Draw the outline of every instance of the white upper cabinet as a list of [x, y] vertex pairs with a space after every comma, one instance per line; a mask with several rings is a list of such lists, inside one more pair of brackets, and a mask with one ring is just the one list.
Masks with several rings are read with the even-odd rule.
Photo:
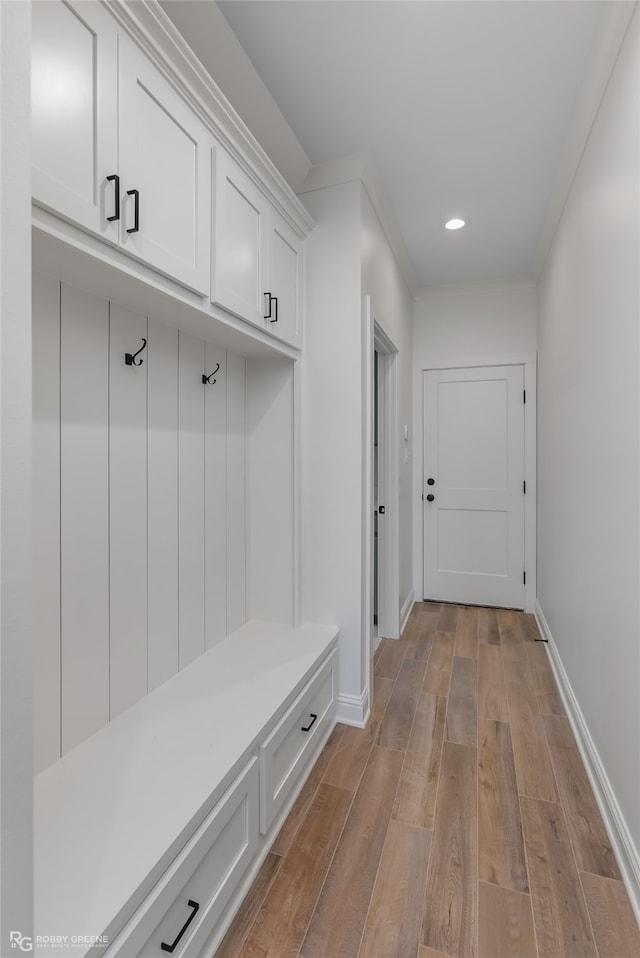
[[266, 291], [267, 309], [272, 334], [294, 345], [301, 346], [302, 304], [302, 241], [281, 215], [271, 208], [267, 220], [268, 231], [267, 238], [267, 287]]
[[120, 243], [127, 251], [204, 295], [209, 293], [211, 192], [210, 160], [211, 142], [207, 130], [181, 98], [128, 38], [121, 35], [119, 41], [119, 132], [121, 195]]
[[269, 203], [262, 192], [228, 155], [219, 150], [215, 159], [214, 231], [213, 248], [212, 295], [213, 302], [292, 345], [300, 345], [301, 276], [302, 272], [301, 239]]
[[109, 241], [118, 242], [118, 222], [112, 218], [118, 202], [117, 181], [107, 179], [118, 172], [117, 141], [117, 27], [110, 15], [98, 4], [37, 1], [33, 3], [32, 26], [32, 121], [33, 197], [39, 203]]
[[[223, 148], [212, 130], [222, 128], [229, 108], [212, 82], [203, 99], [201, 75], [193, 73], [189, 49], [181, 47], [179, 36], [169, 58], [162, 12], [154, 2], [105, 4], [87, 0], [33, 0], [32, 89], [33, 201], [39, 206], [202, 296], [208, 313], [210, 302], [288, 345], [301, 347], [303, 238], [311, 227], [311, 220], [266, 157], [225, 131], [230, 146]], [[60, 233], [45, 215], [35, 219], [42, 229]], [[245, 159], [235, 162], [235, 147]], [[193, 106], [190, 89], [201, 108]], [[112, 264], [121, 258], [109, 253]]]
[[122, 249], [203, 296], [209, 293], [211, 196], [210, 159], [211, 140], [205, 127], [168, 83], [99, 4], [36, 0], [33, 17], [32, 118], [34, 167], [33, 198], [40, 204]]
[[229, 156], [221, 151], [217, 151], [215, 162], [215, 175], [214, 246], [212, 280], [212, 301], [249, 322], [264, 328], [263, 276], [265, 271], [267, 202], [263, 194]]

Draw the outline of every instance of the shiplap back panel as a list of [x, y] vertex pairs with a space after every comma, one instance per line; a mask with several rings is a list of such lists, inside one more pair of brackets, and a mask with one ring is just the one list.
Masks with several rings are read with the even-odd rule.
[[227, 537], [226, 514], [227, 486], [226, 422], [227, 416], [227, 352], [210, 342], [205, 345], [205, 372], [212, 380], [204, 389], [205, 401], [205, 574], [207, 585], [205, 596], [205, 646], [209, 649], [227, 635]]
[[294, 493], [293, 385], [294, 377], [293, 367], [286, 359], [259, 362], [247, 360], [247, 385], [246, 426], [248, 457], [247, 462], [247, 509], [248, 535], [247, 579], [249, 599], [247, 617], [284, 622], [292, 620], [294, 601], [293, 581], [294, 529], [292, 504]]
[[148, 398], [147, 461], [148, 469], [148, 500], [147, 504], [148, 532], [148, 686], [150, 692], [178, 671], [178, 497], [178, 331], [148, 319], [148, 363], [147, 376]]
[[109, 319], [107, 302], [63, 284], [61, 294], [61, 634], [62, 678], [62, 751], [67, 752], [109, 721], [109, 446], [108, 441], [109, 353], [108, 349]]
[[204, 651], [204, 614], [205, 592], [204, 563], [204, 416], [205, 387], [202, 382], [204, 370], [204, 341], [179, 332], [179, 548], [179, 664], [181, 669]]
[[245, 402], [245, 372], [246, 366], [244, 358], [229, 353], [227, 359], [227, 586], [227, 628], [230, 633], [246, 621], [246, 427]]
[[137, 351], [147, 337], [147, 319], [111, 302], [109, 331], [109, 405], [110, 635], [110, 717], [113, 718], [147, 693], [147, 459], [146, 436], [147, 406], [147, 356], [140, 366], [127, 366], [123, 361], [124, 353]]
[[[33, 306], [34, 412], [34, 605], [35, 615], [36, 771], [40, 771], [246, 621], [245, 412], [245, 358], [51, 279], [35, 276]], [[143, 337], [148, 340], [141, 366], [126, 366], [123, 354], [139, 349]], [[204, 385], [201, 379], [219, 364], [214, 383]]]
[[33, 585], [34, 592], [33, 619], [34, 746], [34, 762], [37, 769], [45, 767], [59, 758], [61, 746], [60, 711], [60, 454], [60, 283], [47, 277], [34, 274], [33, 291]]

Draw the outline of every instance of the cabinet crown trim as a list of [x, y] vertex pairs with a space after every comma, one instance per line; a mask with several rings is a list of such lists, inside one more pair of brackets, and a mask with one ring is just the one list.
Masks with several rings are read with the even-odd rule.
[[315, 226], [313, 219], [190, 47], [167, 15], [155, 0], [100, 0], [114, 18], [178, 92], [221, 144], [244, 170], [302, 238]]

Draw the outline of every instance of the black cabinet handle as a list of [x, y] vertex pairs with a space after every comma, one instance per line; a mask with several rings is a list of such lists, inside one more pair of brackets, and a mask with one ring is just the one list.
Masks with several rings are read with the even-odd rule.
[[431, 477], [427, 479], [427, 485], [432, 486], [435, 484], [435, 480]]
[[117, 221], [120, 217], [120, 178], [117, 174], [107, 175], [107, 182], [115, 181], [115, 198], [114, 215], [106, 217], [107, 221]]
[[133, 233], [139, 231], [139, 192], [137, 189], [127, 191], [127, 196], [134, 196], [134, 226], [126, 230], [127, 233]]
[[426, 498], [427, 500], [427, 501], [431, 502], [434, 501], [435, 497], [433, 494], [428, 494]]
[[[262, 317], [266, 320], [268, 319], [272, 324], [278, 321], [278, 298], [268, 292], [263, 295], [268, 298], [268, 313]], [[272, 311], [272, 306], [275, 302], [275, 316], [273, 316]]]
[[307, 727], [301, 727], [302, 732], [308, 732], [312, 727], [317, 719], [317, 714], [311, 713], [310, 712], [311, 720], [311, 721]]
[[174, 942], [170, 945], [164, 942], [161, 943], [161, 949], [170, 953], [173, 953], [175, 949], [191, 923], [200, 907], [198, 903], [190, 899], [188, 900], [188, 906], [193, 909], [191, 914], [178, 934]]

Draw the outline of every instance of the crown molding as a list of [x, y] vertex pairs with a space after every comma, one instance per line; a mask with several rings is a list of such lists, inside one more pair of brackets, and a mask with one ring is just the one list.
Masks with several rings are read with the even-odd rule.
[[372, 205], [404, 279], [412, 295], [415, 296], [418, 289], [416, 274], [394, 211], [387, 197], [386, 189], [374, 163], [367, 153], [358, 153], [311, 167], [300, 190], [299, 195], [339, 185], [344, 183], [358, 181], [362, 184]]
[[314, 221], [281, 174], [165, 12], [155, 0], [102, 0], [103, 4], [122, 28], [128, 33], [214, 136], [299, 235], [304, 236], [314, 227]]
[[533, 272], [537, 279], [542, 272], [600, 107], [604, 97], [622, 45], [638, 3], [627, 0], [610, 0], [604, 4], [598, 39], [591, 56], [588, 71], [582, 86], [567, 133], [534, 259]]
[[493, 280], [445, 285], [434, 285], [422, 288], [416, 294], [416, 301], [467, 295], [475, 295], [484, 293], [510, 291], [529, 289], [535, 289], [537, 285], [535, 278], [524, 275], [498, 280]]

